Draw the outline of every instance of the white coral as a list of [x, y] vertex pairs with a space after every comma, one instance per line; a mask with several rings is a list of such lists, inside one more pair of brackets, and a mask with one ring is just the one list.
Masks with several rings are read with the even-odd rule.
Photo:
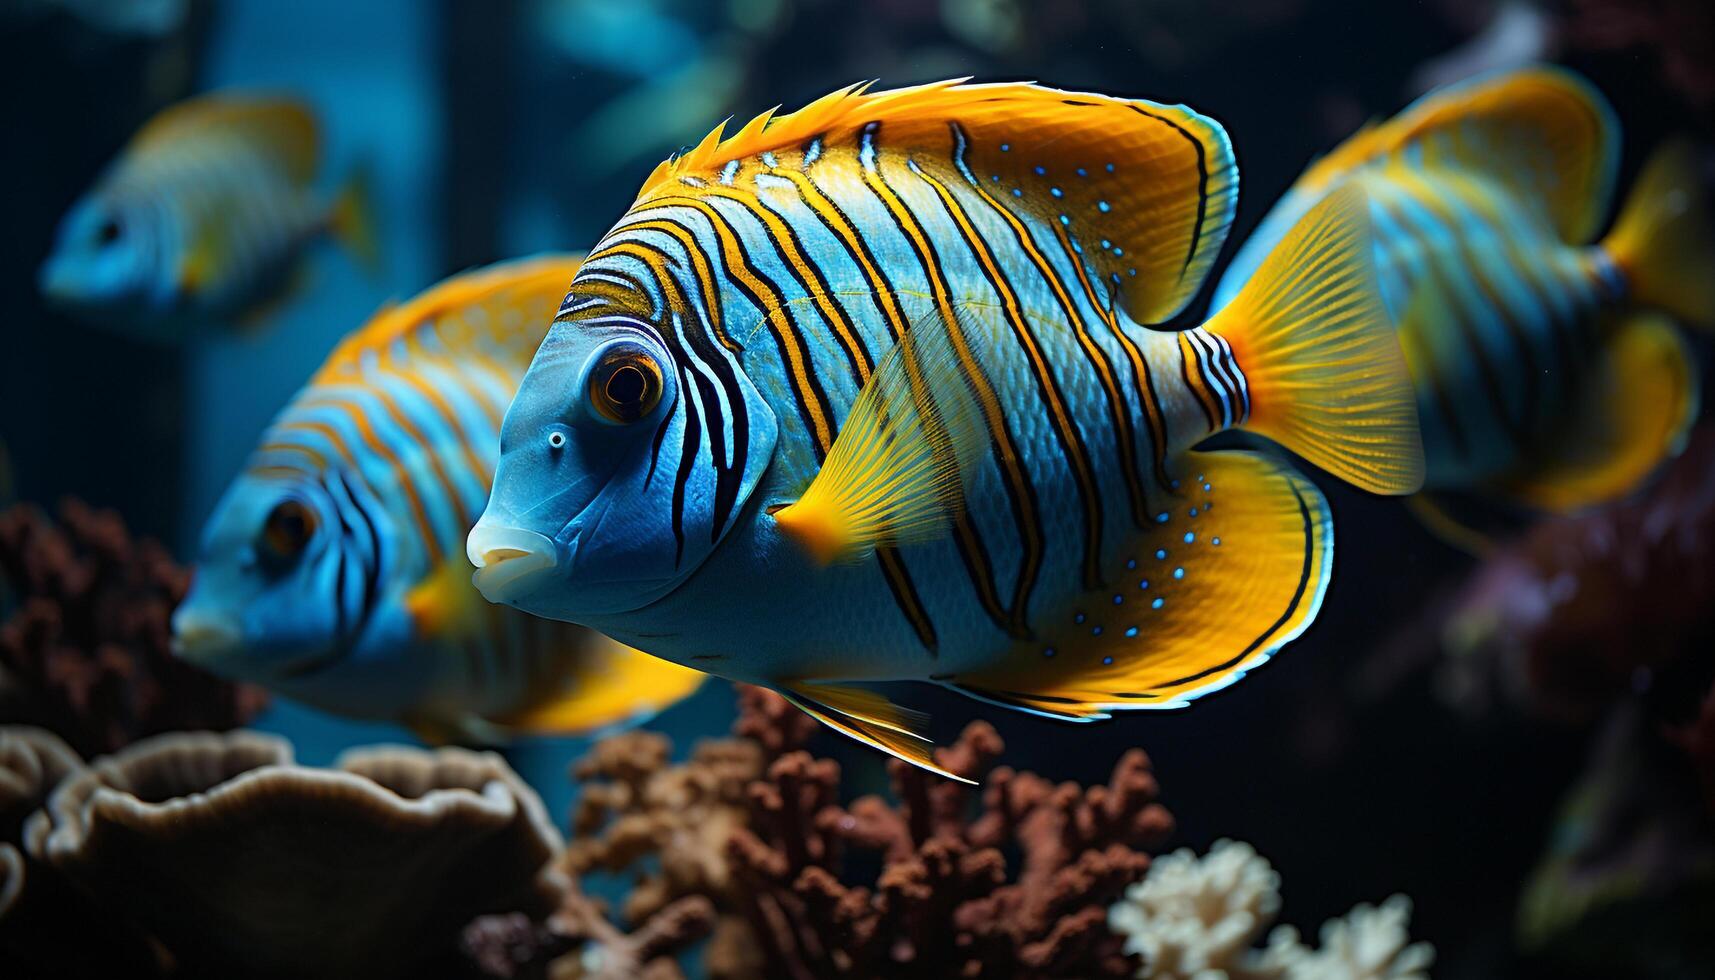
[[1126, 950], [1143, 956], [1139, 976], [1159, 980], [1426, 980], [1434, 950], [1426, 943], [1409, 944], [1410, 901], [1397, 895], [1377, 907], [1362, 905], [1323, 926], [1321, 949], [1305, 947], [1295, 929], [1285, 925], [1272, 930], [1265, 950], [1254, 946], [1280, 910], [1280, 876], [1247, 844], [1222, 839], [1201, 859], [1185, 848], [1157, 860], [1144, 880], [1132, 886], [1109, 913], [1110, 927], [1126, 938]]

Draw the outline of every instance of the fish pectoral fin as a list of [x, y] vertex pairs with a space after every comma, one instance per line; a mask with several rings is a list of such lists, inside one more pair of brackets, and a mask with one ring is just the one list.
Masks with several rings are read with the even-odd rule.
[[933, 316], [914, 326], [887, 354], [859, 394], [822, 467], [800, 499], [772, 513], [777, 526], [823, 564], [861, 559], [879, 546], [906, 544], [938, 539], [964, 508], [964, 490], [988, 446], [972, 372], [981, 369], [961, 351], [963, 330], [957, 333]]
[[953, 780], [974, 784], [972, 780], [942, 768], [933, 758], [934, 745], [922, 731], [928, 720], [925, 714], [899, 706], [881, 694], [859, 687], [803, 681], [789, 681], [780, 683], [780, 692], [789, 702], [829, 727], [911, 764]]
[[1304, 630], [1318, 611], [1330, 576], [1333, 550], [1332, 523], [1327, 503], [1315, 486], [1281, 462], [1248, 451], [1188, 452], [1178, 463], [1186, 491], [1158, 513], [1166, 517], [1137, 533], [1115, 559], [1104, 587], [1080, 594], [1036, 619], [1036, 639], [1017, 643], [991, 667], [954, 675], [949, 686], [1010, 707], [1069, 720], [1097, 721], [1109, 711], [1175, 707], [1234, 682]]
[[660, 712], [696, 692], [706, 674], [644, 653], [592, 631], [585, 631], [580, 645], [559, 655], [577, 659], [577, 668], [565, 671], [559, 689], [545, 694], [512, 712], [492, 715], [489, 721], [520, 733], [597, 737], [646, 722]]
[[414, 715], [401, 719], [401, 724], [427, 745], [434, 747], [457, 745], [466, 747], [495, 748], [504, 746], [512, 740], [514, 734], [482, 718], [468, 714], [452, 715]]
[[1695, 364], [1678, 330], [1661, 314], [1638, 312], [1628, 314], [1608, 331], [1609, 338], [1592, 366], [1570, 417], [1562, 422], [1558, 436], [1514, 472], [1492, 485], [1499, 494], [1540, 510], [1562, 514], [1616, 499], [1639, 487], [1658, 466], [1679, 451], [1698, 412], [1699, 390]]
[[404, 597], [404, 607], [413, 626], [413, 635], [420, 640], [468, 635], [479, 626], [484, 605], [471, 579], [474, 570], [461, 554], [456, 557], [443, 560], [436, 569], [419, 581]]
[[1452, 168], [1498, 180], [1529, 202], [1538, 202], [1565, 242], [1578, 245], [1589, 241], [1606, 215], [1618, 152], [1618, 134], [1611, 107], [1586, 81], [1567, 71], [1541, 65], [1453, 85], [1424, 96], [1393, 119], [1357, 134], [1307, 170], [1299, 185], [1328, 187], [1361, 168], [1400, 160], [1429, 169]]

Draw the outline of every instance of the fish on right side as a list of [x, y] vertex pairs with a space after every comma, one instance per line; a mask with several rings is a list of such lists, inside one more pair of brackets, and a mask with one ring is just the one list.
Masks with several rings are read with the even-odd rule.
[[[1415, 383], [1427, 465], [1425, 494], [1460, 492], [1540, 512], [1565, 513], [1620, 498], [1641, 484], [1681, 447], [1699, 402], [1696, 367], [1672, 321], [1706, 329], [1715, 324], [1715, 245], [1690, 152], [1677, 144], [1657, 152], [1644, 169], [1607, 237], [1593, 241], [1608, 212], [1619, 153], [1617, 124], [1608, 102], [1581, 77], [1557, 68], [1537, 67], [1473, 80], [1429, 94], [1393, 119], [1365, 129], [1310, 167], [1268, 215], [1228, 268], [1215, 293], [1216, 309], [1235, 298], [1282, 235], [1323, 198], [1347, 186], [1361, 189], [1369, 203], [1384, 299], [1394, 315]], [[1431, 527], [1457, 543], [1480, 549], [1483, 537], [1450, 517], [1435, 496], [1419, 496], [1417, 509]]]

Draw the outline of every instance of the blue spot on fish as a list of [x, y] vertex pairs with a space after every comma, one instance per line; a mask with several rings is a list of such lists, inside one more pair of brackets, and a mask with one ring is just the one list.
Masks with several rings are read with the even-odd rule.
[[1128, 637], [1134, 637], [1138, 635], [1139, 631], [1138, 627], [1132, 626], [1125, 631], [1125, 635]]
[[1158, 549], [1155, 554], [1155, 557], [1159, 560], [1165, 560], [1169, 553], [1164, 549]]
[[1077, 624], [1082, 624], [1086, 618], [1085, 614], [1081, 613], [1077, 613], [1074, 618], [1074, 622]]
[[1044, 649], [1043, 653], [1045, 657], [1051, 658], [1055, 656], [1056, 652], [1055, 648], [1049, 647]]
[[1170, 518], [1170, 513], [1165, 511], [1158, 514], [1156, 519], [1158, 523], [1167, 523]]
[[1107, 163], [1105, 167], [1106, 171], [1109, 173], [1115, 172], [1115, 164], [1111, 163]]
[[[1103, 664], [1109, 666], [1113, 665], [1114, 659], [1111, 655], [1103, 658]], [[1135, 630], [1129, 631], [1134, 634]]]
[[1221, 538], [1217, 536], [1212, 539], [1212, 545], [1217, 546], [1221, 545]]
[[1126, 567], [1129, 569], [1135, 569], [1137, 565], [1136, 559], [1128, 559]]
[[1000, 150], [1003, 152], [1008, 152], [1010, 149], [1010, 144], [1006, 143], [1002, 143], [1000, 146]]
[[1183, 537], [1184, 543], [1189, 544], [1193, 543], [1195, 539], [1195, 534], [1191, 532], [1187, 532]]
[[1092, 636], [1100, 636], [1104, 629], [1100, 626], [1095, 626], [1091, 632]]
[[1038, 175], [1045, 175], [1045, 168], [1039, 165], [1034, 168], [1034, 172]]
[[1110, 212], [1111, 208], [1108, 202], [1102, 200], [1097, 203], [1098, 210], [1104, 213]]
[[1053, 197], [1058, 198], [1063, 197], [1063, 191], [1058, 187], [1051, 187], [1050, 192]]
[[1164, 606], [1164, 598], [1158, 597], [1152, 601], [1152, 608], [1159, 610]]
[[1065, 226], [1069, 226], [1070, 222], [1069, 216], [1065, 214], [1060, 214], [1059, 217], [1060, 222]]
[[1147, 590], [1150, 584], [1148, 580], [1144, 579], [1139, 582], [1139, 590]]
[[1173, 576], [1176, 580], [1183, 579], [1185, 575], [1183, 567], [1176, 567], [1173, 572]]
[[1115, 605], [1119, 605], [1123, 603], [1123, 596], [1119, 594], [1115, 594], [1113, 597], [1113, 602]]
[[1019, 188], [1014, 188], [1011, 193], [1016, 197], [1022, 197], [1022, 190]]

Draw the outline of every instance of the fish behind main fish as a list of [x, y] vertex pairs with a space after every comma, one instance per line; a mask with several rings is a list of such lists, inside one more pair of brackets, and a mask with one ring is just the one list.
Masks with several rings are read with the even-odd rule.
[[[1364, 130], [1308, 169], [1232, 261], [1216, 293], [1216, 306], [1236, 297], [1283, 233], [1320, 200], [1343, 188], [1358, 188], [1368, 199], [1384, 296], [1395, 317], [1414, 376], [1427, 460], [1426, 491], [1474, 493], [1548, 512], [1567, 512], [1613, 500], [1636, 488], [1681, 446], [1700, 401], [1696, 367], [1672, 321], [1707, 329], [1715, 324], [1715, 244], [1703, 189], [1687, 147], [1666, 147], [1647, 164], [1607, 237], [1592, 241], [1608, 213], [1620, 148], [1612, 108], [1587, 82], [1565, 70], [1541, 67], [1483, 78], [1428, 95], [1391, 121]], [[1477, 548], [1482, 542], [1432, 499], [1419, 501], [1434, 527]]]
[[933, 770], [923, 717], [868, 686], [874, 681], [925, 680], [1028, 712], [1087, 722], [1123, 709], [1175, 707], [1235, 681], [1305, 629], [1315, 616], [1332, 573], [1332, 516], [1318, 488], [1274, 457], [1196, 448], [1211, 434], [1241, 427], [1277, 440], [1340, 478], [1379, 493], [1415, 491], [1422, 471], [1409, 376], [1374, 283], [1362, 199], [1337, 194], [1294, 229], [1240, 301], [1199, 328], [1161, 329], [1192, 300], [1221, 247], [1235, 205], [1237, 170], [1225, 131], [1190, 108], [1026, 85], [947, 82], [888, 92], [842, 89], [790, 116], [762, 115], [726, 140], [722, 128], [658, 170], [580, 270], [506, 417], [492, 498], [466, 544], [489, 600], [589, 626], [677, 662], [778, 689], [825, 724]]
[[403, 305], [385, 311], [347, 338], [264, 434], [247, 467], [227, 491], [209, 522], [190, 593], [172, 619], [178, 654], [225, 676], [257, 682], [295, 699], [344, 715], [402, 721], [430, 739], [491, 741], [529, 732], [586, 733], [644, 719], [696, 689], [702, 674], [634, 651], [597, 634], [482, 603], [460, 545], [489, 491], [502, 412], [578, 261], [574, 256], [553, 256], [498, 265], [455, 277]]
[[306, 247], [325, 234], [341, 239], [367, 264], [375, 262], [375, 243], [369, 222], [366, 184], [359, 173], [331, 203], [315, 188], [320, 155], [319, 129], [309, 108], [293, 100], [238, 92], [197, 97], [163, 111], [139, 131], [116, 161], [61, 222], [53, 249], [39, 272], [39, 288], [50, 302], [106, 329], [171, 342], [205, 326], [257, 316], [289, 291]]

